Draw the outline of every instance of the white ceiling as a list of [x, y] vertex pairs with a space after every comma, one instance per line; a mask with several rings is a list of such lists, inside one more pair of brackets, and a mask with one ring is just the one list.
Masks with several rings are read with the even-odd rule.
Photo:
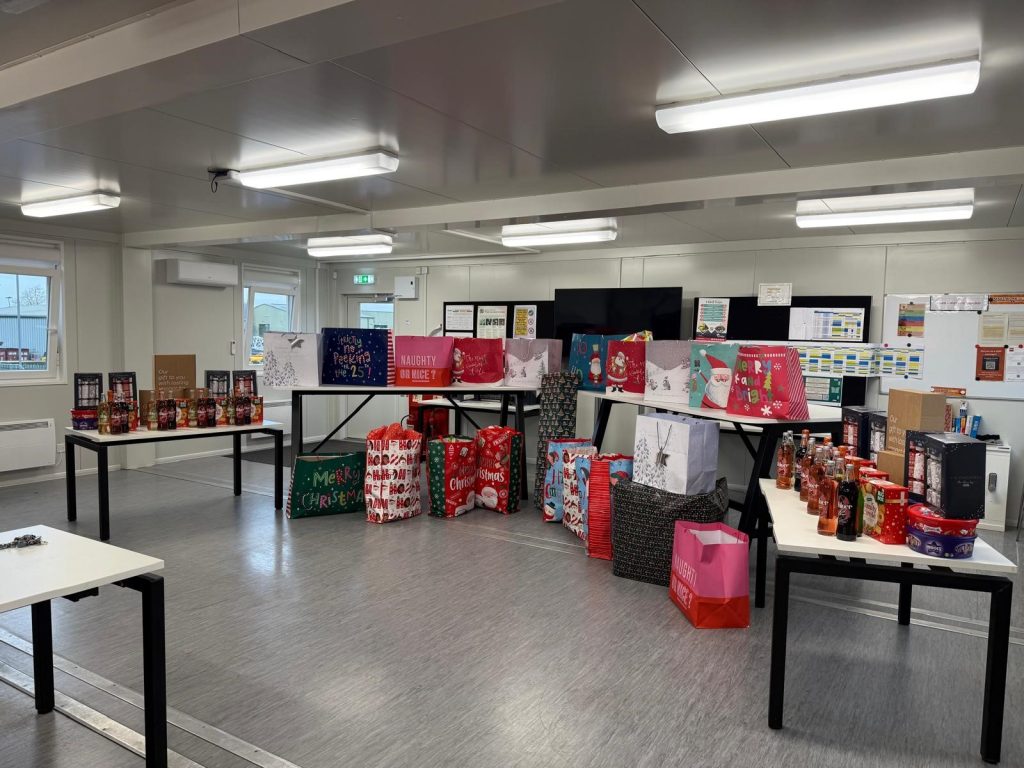
[[[264, 241], [245, 248], [301, 255], [301, 241], [274, 241], [280, 233], [357, 230], [385, 220], [399, 232], [397, 253], [466, 253], [492, 249], [488, 244], [442, 233], [446, 226], [492, 235], [513, 216], [594, 214], [598, 189], [607, 191], [601, 212], [620, 215], [619, 247], [801, 236], [791, 219], [797, 190], [888, 191], [915, 186], [958, 186], [974, 169], [950, 176], [948, 154], [1024, 147], [1024, 9], [1016, 3], [928, 0], [764, 3], [757, 0], [436, 0], [427, 6], [419, 0], [316, 0], [284, 5], [266, 0], [205, 0], [191, 3], [52, 0], [17, 16], [0, 13], [0, 87], [0, 182], [0, 217], [19, 219], [18, 204], [98, 189], [122, 194], [120, 209], [61, 218], [61, 225], [123, 233], [163, 246], [208, 241], [230, 242], [232, 226], [249, 242], [255, 225]], [[666, 135], [654, 124], [655, 105], [797, 81], [898, 66], [981, 48], [981, 86], [970, 96], [850, 113], [688, 134]], [[207, 169], [249, 167], [371, 148], [388, 148], [402, 158], [398, 172], [380, 177], [259, 191], [224, 183], [212, 194]], [[979, 178], [976, 212], [969, 227], [1024, 226], [1021, 186], [1024, 158]], [[717, 180], [743, 174], [759, 179], [758, 197], [722, 198]], [[693, 180], [687, 196], [657, 184]], [[898, 158], [916, 158], [915, 171], [895, 172]], [[26, 97], [14, 104], [2, 94], [16, 85]]]

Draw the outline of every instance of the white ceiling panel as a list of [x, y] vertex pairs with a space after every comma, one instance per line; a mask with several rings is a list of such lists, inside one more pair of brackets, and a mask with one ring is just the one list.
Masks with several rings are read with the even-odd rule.
[[[143, 231], [176, 227], [196, 227], [237, 222], [236, 218], [200, 211], [196, 211], [155, 204], [145, 199], [122, 198], [120, 206], [116, 209], [63, 216], [47, 220], [63, 226], [107, 232], [120, 232]], [[30, 220], [21, 215], [16, 205], [9, 205], [0, 203], [0, 218]]]

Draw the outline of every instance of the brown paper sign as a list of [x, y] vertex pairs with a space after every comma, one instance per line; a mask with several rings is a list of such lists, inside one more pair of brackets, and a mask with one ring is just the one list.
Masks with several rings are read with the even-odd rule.
[[159, 389], [175, 390], [175, 396], [181, 396], [181, 390], [196, 388], [196, 354], [186, 355], [154, 355], [154, 388]]

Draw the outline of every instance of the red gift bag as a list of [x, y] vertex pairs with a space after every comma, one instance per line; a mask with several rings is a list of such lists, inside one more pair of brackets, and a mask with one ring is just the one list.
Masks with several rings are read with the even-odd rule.
[[476, 441], [477, 470], [475, 491], [478, 506], [506, 514], [519, 512], [521, 484], [520, 458], [523, 447], [523, 434], [509, 427], [491, 426], [478, 431]]
[[613, 555], [612, 550], [611, 515], [611, 488], [621, 480], [632, 478], [632, 457], [619, 454], [600, 454], [592, 458], [590, 464], [590, 474], [587, 495], [586, 524], [587, 524], [586, 541], [588, 556], [600, 559], [611, 560]]
[[504, 348], [502, 339], [456, 338], [454, 342], [452, 374], [452, 384], [499, 385], [504, 381]]
[[809, 414], [803, 376], [801, 371], [798, 352], [794, 347], [776, 346], [740, 346], [733, 374], [726, 413], [747, 416], [794, 420], [807, 418]]
[[675, 523], [672, 564], [669, 590], [671, 598], [696, 628], [747, 628], [750, 623], [749, 603], [748, 536], [722, 523], [694, 523], [680, 520]]
[[608, 340], [605, 370], [607, 382], [606, 391], [644, 395], [645, 390], [646, 342], [638, 341]]
[[429, 514], [436, 517], [456, 517], [475, 508], [475, 488], [477, 476], [477, 457], [476, 442], [472, 437], [451, 436], [429, 442], [427, 468], [430, 505]]

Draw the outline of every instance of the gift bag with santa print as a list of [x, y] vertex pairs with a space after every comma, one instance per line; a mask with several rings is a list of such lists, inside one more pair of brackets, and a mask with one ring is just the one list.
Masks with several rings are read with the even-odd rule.
[[568, 438], [548, 441], [545, 452], [546, 470], [543, 492], [543, 518], [545, 522], [561, 522], [563, 515], [563, 496], [564, 484], [563, 465], [570, 451], [593, 454], [597, 451], [591, 444], [589, 438]]
[[691, 379], [688, 404], [692, 407], [700, 407], [724, 410], [728, 404], [733, 369], [739, 349], [739, 345], [726, 343], [693, 343], [691, 350]]
[[780, 419], [805, 419], [809, 416], [805, 387], [797, 350], [792, 347], [763, 345], [763, 346], [743, 345], [738, 351], [728, 402], [727, 413], [738, 415]]
[[748, 553], [749, 540], [747, 535], [722, 523], [696, 523], [678, 520], [675, 524], [670, 582], [670, 597], [696, 628], [745, 628], [750, 626]]
[[476, 440], [477, 454], [476, 502], [478, 506], [506, 514], [519, 512], [522, 483], [520, 459], [523, 448], [523, 434], [509, 427], [491, 426], [478, 431]]
[[509, 386], [540, 389], [542, 376], [551, 373], [558, 373], [561, 369], [562, 341], [557, 339], [510, 339], [505, 342], [505, 385]]
[[364, 492], [368, 522], [382, 523], [413, 517], [421, 513], [420, 486], [420, 470], [421, 436], [417, 431], [405, 429], [398, 423], [371, 430], [367, 435], [367, 453]]
[[646, 343], [642, 341], [627, 341], [611, 339], [607, 343], [606, 373], [606, 391], [610, 393], [623, 393], [643, 395], [645, 387], [645, 375]]
[[608, 337], [599, 335], [573, 334], [569, 358], [569, 371], [580, 375], [580, 389], [590, 391], [605, 391], [607, 384], [605, 374], [604, 365], [607, 355]]
[[633, 481], [670, 493], [689, 495], [709, 493], [716, 487], [719, 439], [719, 425], [715, 421], [690, 418], [674, 414], [641, 414], [636, 419]]
[[689, 402], [692, 341], [665, 340], [646, 342], [645, 381], [644, 395], [646, 399], [667, 401], [685, 404]]
[[475, 508], [475, 489], [477, 470], [477, 460], [476, 441], [471, 437], [449, 436], [428, 442], [427, 471], [430, 505], [429, 514], [436, 517], [456, 517]]
[[452, 373], [452, 385], [500, 385], [504, 378], [504, 362], [503, 339], [455, 338], [454, 343]]
[[589, 466], [589, 474], [582, 493], [583, 517], [583, 537], [587, 544], [587, 552], [590, 557], [608, 560], [612, 559], [611, 500], [611, 490], [619, 481], [631, 479], [633, 474], [633, 457], [620, 454], [600, 454], [587, 459], [577, 459], [578, 472], [585, 472]]

